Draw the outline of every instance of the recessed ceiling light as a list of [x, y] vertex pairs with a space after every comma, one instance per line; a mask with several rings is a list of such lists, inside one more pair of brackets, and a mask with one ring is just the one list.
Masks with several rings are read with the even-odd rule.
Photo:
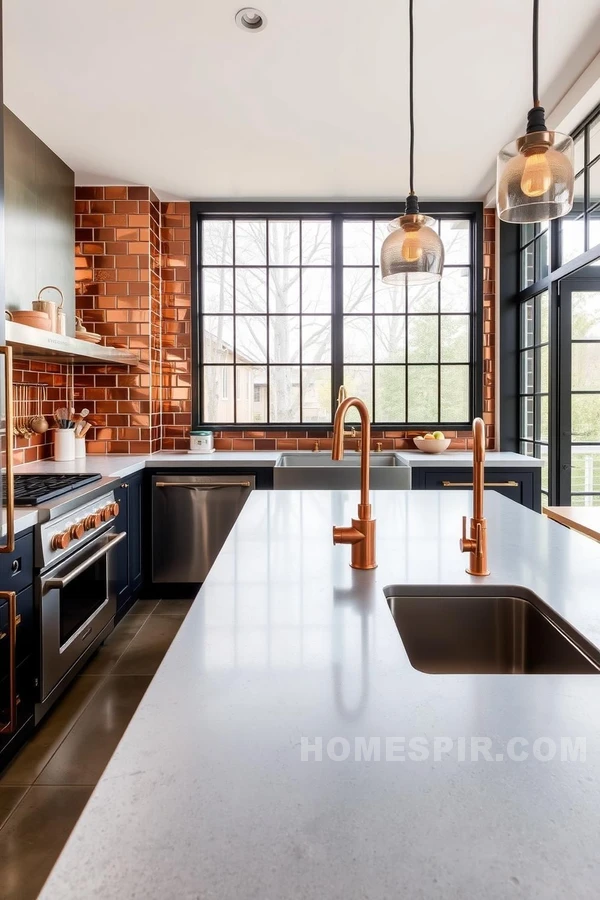
[[236, 13], [235, 19], [236, 23], [241, 29], [249, 31], [262, 31], [266, 26], [267, 20], [264, 14], [256, 8], [243, 8]]

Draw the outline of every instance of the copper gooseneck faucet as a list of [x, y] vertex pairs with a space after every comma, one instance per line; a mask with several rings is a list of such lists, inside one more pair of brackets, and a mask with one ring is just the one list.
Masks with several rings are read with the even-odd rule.
[[467, 538], [467, 517], [463, 516], [462, 537], [460, 544], [461, 551], [470, 553], [469, 565], [466, 571], [470, 575], [485, 576], [490, 574], [487, 563], [487, 521], [483, 514], [484, 504], [485, 470], [485, 427], [482, 418], [475, 418], [473, 422], [473, 514], [470, 521], [470, 536]]
[[350, 566], [357, 569], [372, 569], [376, 567], [375, 540], [376, 524], [371, 515], [369, 489], [370, 418], [366, 405], [360, 398], [350, 397], [340, 402], [335, 415], [332, 454], [332, 460], [342, 460], [344, 453], [344, 420], [348, 410], [355, 406], [359, 413], [361, 422], [361, 493], [357, 519], [353, 519], [350, 527], [333, 526], [333, 544], [352, 544]]

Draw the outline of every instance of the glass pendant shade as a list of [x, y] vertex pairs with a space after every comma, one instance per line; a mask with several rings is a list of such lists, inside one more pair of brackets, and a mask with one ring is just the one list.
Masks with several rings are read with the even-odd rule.
[[572, 210], [574, 187], [573, 156], [573, 141], [570, 136], [550, 131], [532, 131], [503, 147], [497, 158], [497, 205], [499, 218], [504, 221], [517, 224], [525, 224], [546, 221], [563, 216]]
[[390, 232], [384, 241], [381, 250], [380, 268], [382, 281], [389, 284], [425, 284], [440, 281], [444, 263], [444, 249], [440, 237], [431, 227], [435, 219], [419, 214], [407, 214], [392, 221], [388, 226]]

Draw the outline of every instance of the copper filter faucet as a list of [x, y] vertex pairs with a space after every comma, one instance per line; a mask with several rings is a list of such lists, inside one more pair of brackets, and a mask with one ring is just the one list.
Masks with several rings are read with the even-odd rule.
[[473, 515], [470, 521], [470, 537], [467, 537], [467, 516], [462, 517], [462, 538], [460, 542], [460, 551], [470, 553], [469, 565], [466, 571], [470, 575], [485, 576], [490, 574], [487, 563], [487, 521], [483, 514], [484, 504], [485, 470], [485, 427], [482, 418], [476, 418], [473, 422]]
[[365, 404], [360, 398], [350, 397], [341, 401], [335, 414], [332, 453], [332, 460], [342, 460], [344, 453], [344, 420], [348, 410], [355, 406], [360, 415], [362, 440], [361, 461], [361, 493], [357, 519], [353, 519], [350, 527], [333, 526], [333, 544], [352, 544], [350, 566], [357, 569], [372, 569], [376, 567], [375, 541], [376, 523], [372, 517], [369, 493], [369, 469], [370, 423], [369, 414]]

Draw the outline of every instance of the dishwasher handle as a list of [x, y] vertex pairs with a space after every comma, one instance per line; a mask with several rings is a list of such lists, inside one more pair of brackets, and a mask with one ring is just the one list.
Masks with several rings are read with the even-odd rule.
[[250, 488], [252, 484], [248, 481], [234, 482], [217, 482], [209, 483], [187, 482], [165, 482], [159, 481], [155, 483], [156, 488], [179, 487], [183, 487], [192, 488], [200, 490], [209, 490], [235, 487]]

